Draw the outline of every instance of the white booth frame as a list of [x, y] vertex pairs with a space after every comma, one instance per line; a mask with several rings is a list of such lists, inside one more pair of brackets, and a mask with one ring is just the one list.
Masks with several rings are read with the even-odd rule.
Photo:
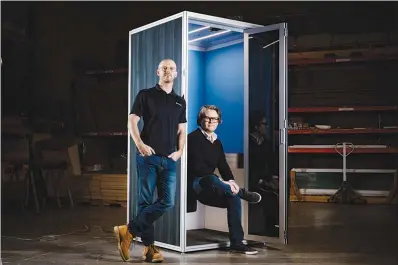
[[[131, 69], [131, 37], [132, 35], [156, 26], [169, 22], [176, 19], [182, 18], [182, 65], [178, 66], [181, 80], [181, 92], [187, 102], [189, 98], [188, 89], [188, 23], [193, 20], [196, 24], [208, 26], [244, 33], [244, 116], [244, 133], [248, 136], [248, 91], [249, 87], [248, 66], [248, 55], [249, 57], [248, 45], [249, 35], [257, 33], [275, 30], [279, 30], [280, 39], [279, 44], [279, 69], [280, 73], [279, 82], [279, 92], [280, 96], [279, 113], [280, 134], [279, 153], [280, 168], [279, 166], [280, 178], [279, 188], [280, 192], [279, 196], [286, 199], [287, 185], [286, 179], [287, 175], [287, 170], [286, 166], [287, 160], [287, 63], [287, 24], [283, 23], [266, 26], [254, 24], [186, 11], [173, 15], [135, 29], [129, 32], [129, 69]], [[217, 243], [194, 246], [186, 246], [187, 233], [186, 232], [186, 206], [187, 198], [186, 191], [187, 181], [187, 154], [186, 146], [181, 159], [181, 171], [180, 186], [181, 190], [180, 203], [180, 246], [176, 246], [156, 241], [154, 242], [157, 246], [183, 253], [188, 252], [213, 249], [219, 248], [222, 245]], [[286, 201], [279, 199], [279, 239], [267, 238], [267, 241], [282, 243], [287, 244], [287, 212]], [[248, 235], [247, 231], [248, 221], [248, 208], [247, 203], [243, 201], [242, 205], [243, 209], [243, 224], [245, 232], [245, 238], [249, 240], [262, 241], [267, 237]], [[128, 177], [127, 178], [127, 222], [130, 222], [130, 162], [127, 166]], [[128, 78], [128, 114], [132, 108], [131, 96], [131, 71], [129, 71]], [[248, 186], [248, 168], [245, 166], [245, 186]], [[244, 138], [244, 152], [247, 153], [248, 149], [248, 144], [247, 137]], [[248, 157], [245, 155], [244, 165], [248, 165]], [[130, 147], [127, 152], [128, 157], [127, 161], [130, 161]], [[128, 135], [128, 148], [132, 140]], [[137, 241], [142, 241], [138, 237]], [[225, 243], [229, 246], [229, 241]]]

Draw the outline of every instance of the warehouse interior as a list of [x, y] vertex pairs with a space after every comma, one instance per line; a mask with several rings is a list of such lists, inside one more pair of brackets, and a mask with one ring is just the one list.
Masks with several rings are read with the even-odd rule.
[[[281, 2], [247, 3], [243, 6], [236, 3], [155, 3], [160, 8], [154, 10], [152, 3], [132, 3], [2, 2], [2, 111], [1, 254], [3, 264], [45, 264], [49, 262], [62, 265], [66, 259], [77, 264], [113, 264], [121, 261], [111, 232], [114, 225], [125, 223], [127, 216], [127, 146], [126, 111], [128, 107], [128, 34], [130, 30], [185, 10], [264, 25], [284, 22], [288, 24], [288, 192], [288, 244], [264, 243], [255, 245], [260, 251], [256, 261], [249, 257], [251, 262], [336, 264], [342, 262], [349, 264], [396, 264], [398, 205], [398, 92], [395, 74], [398, 67], [398, 5], [392, 2], [378, 3], [285, 3]], [[238, 33], [228, 32], [217, 37], [189, 43], [189, 63], [199, 66], [189, 75], [189, 95], [195, 95], [187, 114], [189, 132], [196, 128], [195, 120], [199, 107], [204, 104], [216, 104], [223, 110], [224, 120], [217, 132], [223, 141], [232, 172], [242, 175], [243, 129], [233, 129], [243, 123], [243, 35]], [[166, 250], [167, 263], [214, 262], [228, 263], [247, 262], [247, 258], [224, 253], [222, 249], [190, 253], [185, 255]], [[251, 233], [274, 238], [276, 229], [264, 228], [275, 215], [274, 209], [278, 202], [278, 190], [267, 196], [267, 216], [257, 208], [249, 209]], [[277, 156], [278, 129], [276, 96], [266, 99], [269, 125], [267, 132]], [[225, 240], [226, 230], [224, 225], [213, 225], [203, 239], [210, 240]], [[276, 37], [269, 35], [264, 45], [269, 63], [276, 62], [278, 51], [272, 41]], [[204, 222], [213, 215], [226, 216], [224, 210], [199, 207], [196, 215], [203, 215]], [[275, 92], [278, 73], [272, 72], [266, 78], [268, 87]], [[132, 252], [138, 257], [142, 248], [139, 244]], [[198, 31], [192, 39], [201, 37], [207, 31]], [[204, 26], [190, 23], [191, 31]]]

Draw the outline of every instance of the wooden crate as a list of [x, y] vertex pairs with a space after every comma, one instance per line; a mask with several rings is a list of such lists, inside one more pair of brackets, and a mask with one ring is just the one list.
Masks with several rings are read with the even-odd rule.
[[102, 204], [103, 205], [120, 204], [124, 207], [127, 203], [127, 174], [85, 174], [78, 176], [74, 177], [73, 182], [73, 191], [76, 202], [83, 202], [90, 203], [94, 205]]

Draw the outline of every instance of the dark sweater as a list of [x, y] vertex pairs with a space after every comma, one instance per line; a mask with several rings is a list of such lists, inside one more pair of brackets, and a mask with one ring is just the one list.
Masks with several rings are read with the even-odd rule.
[[188, 178], [192, 181], [196, 177], [214, 174], [215, 169], [218, 168], [222, 178], [226, 181], [235, 179], [228, 164], [226, 160], [224, 150], [221, 141], [218, 139], [212, 143], [205, 137], [199, 128], [192, 132], [188, 136], [188, 146], [187, 144], [188, 152]]

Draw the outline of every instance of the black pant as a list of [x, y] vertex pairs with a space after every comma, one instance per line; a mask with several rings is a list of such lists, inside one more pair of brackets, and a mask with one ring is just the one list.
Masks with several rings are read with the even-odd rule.
[[229, 185], [224, 183], [215, 175], [208, 175], [210, 176], [199, 177], [194, 180], [193, 187], [194, 191], [196, 192], [198, 201], [205, 205], [221, 208], [227, 208], [227, 213], [228, 223], [230, 242], [232, 246], [240, 245], [244, 244], [242, 242], [244, 234], [241, 222], [242, 209], [241, 204], [241, 199], [239, 195], [233, 194], [231, 189]]

